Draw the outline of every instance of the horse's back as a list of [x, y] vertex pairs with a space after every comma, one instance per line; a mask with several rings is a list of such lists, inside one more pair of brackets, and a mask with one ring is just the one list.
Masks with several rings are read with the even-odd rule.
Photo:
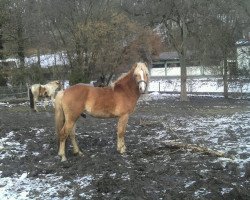
[[95, 86], [88, 84], [80, 83], [75, 85], [68, 87], [70, 88], [65, 89], [65, 93], [78, 93], [92, 95], [105, 95], [107, 93], [111, 93], [112, 89], [109, 87], [93, 87]]
[[77, 84], [70, 87], [65, 90], [64, 91], [64, 96], [65, 102], [67, 98], [69, 101], [73, 100], [75, 102], [79, 101], [84, 102], [91, 100], [91, 101], [95, 101], [99, 99], [104, 97], [106, 94], [106, 97], [108, 92], [109, 94], [109, 90], [104, 88], [94, 87], [90, 85], [79, 83], [81, 84]]
[[68, 109], [70, 108], [72, 111], [77, 113], [77, 116], [81, 112], [87, 112], [87, 113], [96, 117], [109, 117], [114, 115], [114, 112], [116, 105], [112, 88], [110, 87], [105, 87], [103, 88], [90, 86], [85, 84], [77, 84], [68, 88], [64, 91], [63, 102], [65, 108]]

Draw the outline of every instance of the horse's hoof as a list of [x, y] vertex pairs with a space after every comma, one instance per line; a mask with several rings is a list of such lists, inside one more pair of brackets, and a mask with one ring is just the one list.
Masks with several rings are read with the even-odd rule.
[[84, 156], [82, 152], [80, 151], [72, 154], [75, 156]]
[[[66, 156], [62, 155], [61, 156], [61, 162], [63, 162], [67, 161], [67, 160]], [[60, 156], [60, 155], [59, 154], [59, 156]]]
[[127, 147], [123, 146], [119, 149], [118, 148], [118, 152], [120, 152], [120, 154], [124, 154], [126, 152], [126, 148]]

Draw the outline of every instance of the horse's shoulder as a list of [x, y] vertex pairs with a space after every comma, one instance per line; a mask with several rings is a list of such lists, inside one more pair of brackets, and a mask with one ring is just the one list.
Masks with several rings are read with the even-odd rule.
[[122, 91], [124, 88], [123, 84], [117, 83], [113, 86], [113, 90], [117, 92]]

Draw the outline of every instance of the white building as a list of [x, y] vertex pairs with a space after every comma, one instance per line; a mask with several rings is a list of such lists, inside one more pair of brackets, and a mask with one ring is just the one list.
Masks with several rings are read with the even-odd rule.
[[240, 40], [236, 42], [237, 52], [237, 61], [238, 67], [239, 69], [243, 69], [245, 68], [246, 70], [250, 70], [250, 40], [249, 40], [244, 39]]
[[[164, 52], [159, 55], [159, 57], [154, 59], [151, 67], [150, 72], [151, 77], [162, 77], [160, 78], [169, 77], [167, 78], [174, 77], [180, 77], [181, 73], [180, 66], [180, 62], [179, 57], [177, 52]], [[187, 76], [190, 77], [204, 77], [217, 76], [221, 76], [222, 74], [222, 69], [220, 65], [216, 66], [205, 66], [197, 65], [194, 61], [190, 60], [192, 56], [190, 52], [188, 53], [189, 61], [187, 64]]]

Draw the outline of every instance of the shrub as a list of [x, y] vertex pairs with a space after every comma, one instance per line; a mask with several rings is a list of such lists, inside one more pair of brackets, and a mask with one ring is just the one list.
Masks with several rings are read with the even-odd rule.
[[7, 79], [5, 75], [6, 74], [0, 73], [0, 86], [6, 86], [7, 84]]
[[69, 80], [69, 84], [72, 85], [79, 83], [89, 83], [90, 81], [89, 74], [87, 70], [83, 70], [79, 68], [76, 68], [72, 70], [70, 74]]

